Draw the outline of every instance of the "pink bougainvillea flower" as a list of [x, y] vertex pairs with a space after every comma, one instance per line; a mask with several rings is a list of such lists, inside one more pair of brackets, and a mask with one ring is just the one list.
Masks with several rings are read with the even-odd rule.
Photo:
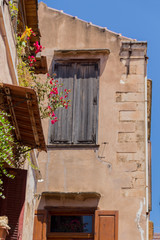
[[56, 86], [55, 88], [52, 89], [52, 94], [56, 94], [57, 95], [58, 94], [58, 90]]
[[37, 55], [37, 53], [42, 51], [42, 45], [39, 45], [38, 41], [37, 41], [33, 44], [35, 48], [35, 52]]
[[55, 122], [55, 120], [51, 120], [51, 124], [54, 124]]
[[55, 115], [54, 111], [51, 116], [54, 117]]
[[29, 64], [29, 66], [33, 66], [33, 63], [37, 61], [36, 60], [34, 56], [28, 56]]

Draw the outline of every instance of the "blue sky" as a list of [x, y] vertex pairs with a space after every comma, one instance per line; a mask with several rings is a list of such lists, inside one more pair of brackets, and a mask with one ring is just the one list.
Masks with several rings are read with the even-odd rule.
[[60, 10], [62, 10], [66, 13], [77, 17], [84, 20], [103, 27], [107, 27], [108, 29], [122, 34], [122, 35], [136, 39], [140, 41], [148, 41], [148, 78], [152, 79], [153, 83], [152, 96], [152, 123], [151, 130], [152, 152], [152, 207], [151, 220], [154, 221], [155, 228], [155, 232], [160, 232], [160, 93], [160, 81], [159, 76], [160, 64], [160, 60], [159, 56], [160, 52], [160, 0], [91, 0], [44, 0], [43, 2], [47, 4], [50, 7]]

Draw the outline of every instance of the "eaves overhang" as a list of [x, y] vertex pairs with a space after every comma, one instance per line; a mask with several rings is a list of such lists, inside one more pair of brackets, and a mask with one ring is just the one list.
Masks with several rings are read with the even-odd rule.
[[39, 150], [42, 150], [46, 151], [46, 146], [41, 122], [36, 93], [33, 89], [29, 88], [2, 83], [1, 85], [0, 83], [0, 109], [5, 111], [9, 113], [11, 117], [10, 117], [12, 125], [15, 127], [15, 136], [18, 142], [33, 149], [35, 148]]

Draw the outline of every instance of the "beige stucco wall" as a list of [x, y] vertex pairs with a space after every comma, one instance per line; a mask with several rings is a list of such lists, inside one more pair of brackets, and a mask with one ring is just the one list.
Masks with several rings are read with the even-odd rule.
[[[133, 40], [126, 38], [102, 28], [90, 24], [56, 10], [48, 8], [45, 4], [39, 3], [39, 23], [41, 35], [41, 43], [45, 48], [43, 54], [47, 56], [48, 65], [50, 70], [52, 69], [52, 60], [56, 58], [70, 59], [85, 58], [91, 59], [95, 58], [100, 59], [99, 102], [98, 125], [98, 143], [99, 147], [87, 148], [68, 148], [64, 149], [52, 148], [48, 149], [48, 153], [40, 153], [39, 156], [40, 169], [45, 182], [38, 184], [37, 194], [48, 191], [69, 192], [97, 192], [101, 194], [101, 198], [97, 203], [94, 199], [90, 200], [80, 201], [75, 199], [71, 200], [56, 200], [51, 198], [45, 198], [41, 197], [37, 202], [37, 209], [42, 209], [46, 206], [78, 206], [94, 206], [96, 203], [101, 210], [119, 210], [119, 239], [141, 240], [145, 239], [146, 226], [145, 203], [146, 201], [145, 196], [146, 192], [145, 181], [145, 140], [147, 136], [145, 136], [145, 96], [144, 92], [145, 88], [146, 56], [146, 43]], [[63, 55], [58, 56], [54, 55], [54, 50], [65, 49], [89, 49], [92, 48], [106, 48], [110, 50], [110, 54], [88, 55]], [[48, 120], [44, 120], [43, 124], [45, 132], [46, 141], [48, 141]]]
[[0, 82], [11, 83], [12, 85], [12, 83], [16, 84], [17, 80], [18, 81], [16, 77], [16, 65], [17, 61], [16, 50], [16, 44], [15, 40], [13, 27], [11, 21], [11, 19], [8, 7], [5, 3], [4, 5], [2, 0], [0, 2], [0, 71], [1, 69], [0, 78]]
[[34, 220], [35, 202], [35, 196], [37, 181], [34, 170], [29, 163], [30, 162], [27, 162], [25, 167], [26, 167], [28, 171], [27, 176], [26, 192], [25, 201], [24, 215], [23, 230], [23, 234], [22, 239], [24, 240], [28, 240], [32, 239], [33, 233]]

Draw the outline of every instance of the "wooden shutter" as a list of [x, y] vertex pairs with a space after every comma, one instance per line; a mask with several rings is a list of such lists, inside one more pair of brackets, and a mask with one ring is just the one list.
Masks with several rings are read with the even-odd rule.
[[59, 120], [54, 125], [50, 124], [50, 143], [96, 143], [96, 137], [97, 117], [98, 111], [97, 107], [98, 101], [98, 63], [81, 62], [77, 63], [61, 63], [56, 63], [55, 66], [56, 79], [64, 84], [61, 90], [67, 89], [71, 89], [71, 93], [69, 94], [69, 98], [71, 101], [71, 106], [67, 110], [63, 108], [56, 110], [55, 113]]
[[73, 126], [72, 135], [73, 143], [95, 143], [96, 141], [96, 133], [97, 117], [97, 113], [98, 91], [98, 64], [96, 63], [77, 63], [76, 66], [76, 77], [74, 87], [74, 96], [73, 121], [74, 119]]
[[10, 169], [12, 170], [7, 170], [12, 173], [16, 177], [13, 179], [8, 178], [4, 176], [3, 175], [4, 187], [4, 194], [6, 198], [3, 201], [1, 198], [0, 207], [0, 213], [1, 215], [5, 215], [8, 217], [9, 221], [9, 225], [11, 228], [11, 230], [9, 230], [9, 234], [6, 239], [7, 240], [21, 240], [22, 238], [23, 222], [24, 210], [25, 194], [26, 186], [27, 172], [26, 170], [18, 169]]
[[34, 221], [34, 227], [33, 236], [33, 240], [46, 240], [46, 212], [43, 210], [39, 211], [38, 210], [35, 214]]
[[71, 101], [71, 107], [68, 107], [68, 109], [62, 108], [59, 109], [55, 111], [55, 113], [59, 120], [54, 125], [50, 124], [50, 143], [71, 143], [72, 137], [72, 118], [73, 90], [73, 89], [74, 67], [72, 63], [65, 64], [57, 63], [55, 66], [56, 79], [61, 83], [63, 83], [63, 87], [59, 90], [62, 91], [65, 89], [71, 89], [69, 96], [68, 100], [69, 98]]
[[95, 213], [95, 236], [94, 240], [118, 240], [118, 212], [116, 211], [102, 211], [96, 210]]

